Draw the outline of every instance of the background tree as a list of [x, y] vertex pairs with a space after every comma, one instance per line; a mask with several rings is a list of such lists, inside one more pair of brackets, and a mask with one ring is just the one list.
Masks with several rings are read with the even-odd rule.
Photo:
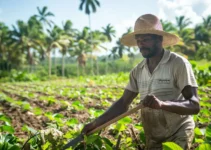
[[8, 27], [9, 26], [7, 26], [2, 22], [0, 22], [0, 70], [6, 70], [8, 69], [8, 65], [13, 61], [9, 59], [8, 60], [9, 53], [9, 49], [10, 43], [9, 45], [10, 39], [10, 34], [11, 36], [10, 32], [11, 33]]
[[85, 70], [83, 69], [85, 69], [87, 58], [86, 54], [91, 51], [91, 47], [90, 46], [85, 40], [81, 39], [77, 42], [78, 43], [74, 42], [74, 46], [73, 47], [69, 49], [70, 55], [74, 57], [75, 56], [77, 60], [78, 64], [77, 71], [77, 75], [81, 74], [79, 72], [80, 68], [82, 68], [84, 74]]
[[114, 28], [111, 24], [109, 24], [104, 28], [103, 26], [102, 30], [103, 28], [103, 32], [102, 32], [107, 38], [109, 42], [111, 42], [113, 37], [116, 37], [115, 33], [116, 35], [116, 32]]
[[[134, 48], [128, 47], [121, 44], [120, 38], [119, 38], [116, 43], [116, 46], [113, 47], [110, 55], [109, 56], [114, 58], [115, 59], [119, 57], [119, 58], [123, 58], [122, 57], [125, 52], [128, 52], [129, 57], [130, 56], [134, 55], [133, 54], [132, 50], [134, 50]], [[127, 30], [122, 36], [124, 35], [132, 32], [132, 27], [128, 27], [130, 28], [127, 28]]]
[[176, 33], [177, 32], [177, 28], [174, 26], [176, 25], [174, 25], [170, 22], [166, 20], [167, 21], [163, 21], [161, 18], [160, 22], [161, 21], [163, 28], [164, 31], [172, 33]]
[[[103, 28], [103, 33], [107, 38], [108, 42], [112, 42], [112, 38], [117, 36], [115, 35], [116, 33], [116, 32], [113, 26], [110, 25], [112, 24], [108, 24], [105, 28], [103, 26], [102, 30]], [[106, 62], [105, 72], [107, 75], [108, 69], [108, 58], [109, 57], [105, 56], [105, 64]], [[107, 44], [107, 49], [106, 49], [108, 52], [108, 46]]]
[[45, 37], [47, 47], [48, 59], [49, 76], [51, 76], [51, 72], [52, 68], [51, 63], [51, 51], [54, 49], [59, 48], [57, 49], [62, 50], [64, 47], [65, 46], [69, 44], [68, 39], [67, 37], [62, 34], [63, 33], [62, 29], [61, 29], [57, 26], [55, 25], [52, 30], [47, 30], [49, 35]]
[[176, 17], [176, 27], [178, 28], [178, 32], [179, 36], [183, 33], [180, 33], [192, 23], [189, 18], [187, 18], [184, 16], [178, 16], [180, 17]]
[[180, 17], [176, 17], [176, 23], [177, 33], [181, 40], [181, 42], [174, 47], [174, 51], [182, 53], [186, 55], [187, 58], [189, 54], [192, 58], [195, 52], [195, 46], [194, 33], [193, 29], [187, 27], [192, 23], [189, 18], [187, 18], [184, 16], [178, 16]]
[[53, 23], [54, 25], [54, 22], [53, 21], [48, 19], [48, 18], [53, 16], [55, 15], [51, 12], [48, 12], [47, 9], [48, 9], [47, 6], [45, 6], [41, 9], [38, 7], [37, 6], [38, 13], [39, 14], [34, 16], [37, 17], [39, 21], [43, 23], [44, 25], [47, 24], [50, 28]]
[[17, 21], [17, 27], [13, 26], [12, 34], [12, 38], [13, 42], [15, 42], [17, 47], [21, 48], [23, 53], [27, 52], [27, 57], [28, 63], [31, 67], [30, 70], [32, 70], [32, 67], [35, 63], [35, 61], [33, 57], [33, 54], [36, 49], [36, 48], [40, 43], [39, 39], [39, 35], [43, 34], [42, 31], [42, 26], [39, 21], [34, 17], [36, 16], [32, 16], [28, 21], [28, 23], [26, 23], [22, 21], [21, 20]]
[[[81, 2], [79, 8], [82, 12], [84, 7], [85, 9], [85, 14], [87, 14], [89, 18], [89, 25], [90, 31], [91, 45], [92, 47], [92, 37], [91, 22], [91, 12], [95, 13], [97, 9], [97, 6], [100, 7], [100, 2], [97, 0], [81, 0]], [[91, 69], [93, 73], [93, 61], [91, 58], [91, 67], [92, 65]], [[91, 50], [91, 54], [92, 56], [92, 52]]]
[[[86, 63], [87, 53], [92, 51], [92, 49], [90, 43], [91, 43], [90, 40], [89, 28], [88, 27], [84, 27], [82, 31], [83, 32], [77, 31], [76, 34], [76, 38], [74, 43], [74, 47], [72, 48], [74, 48], [71, 52], [71, 53], [73, 56], [77, 56], [77, 58], [79, 66], [84, 67], [85, 67]], [[75, 51], [75, 52], [72, 51], [76, 50]]]

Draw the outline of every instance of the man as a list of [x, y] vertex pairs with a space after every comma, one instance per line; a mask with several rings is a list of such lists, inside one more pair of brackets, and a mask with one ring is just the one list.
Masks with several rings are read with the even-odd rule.
[[157, 149], [162, 149], [162, 142], [171, 141], [176, 143], [184, 149], [189, 149], [193, 138], [194, 132], [193, 132], [195, 125], [191, 115], [198, 113], [200, 109], [199, 100], [197, 93], [197, 85], [190, 63], [184, 58], [175, 53], [162, 49], [165, 46], [175, 45], [179, 40], [178, 36], [163, 31], [161, 22], [159, 20], [155, 15], [147, 14], [138, 18], [135, 23], [134, 32], [123, 36], [121, 40], [122, 44], [129, 46], [138, 46], [142, 54], [145, 59], [140, 63], [131, 71], [129, 83], [127, 85], [121, 98], [117, 101], [101, 116], [85, 126], [81, 133], [85, 134], [93, 129], [119, 115], [127, 111], [134, 98], [140, 93], [141, 101], [145, 107], [141, 111], [141, 116], [146, 138], [146, 149], [150, 150]]

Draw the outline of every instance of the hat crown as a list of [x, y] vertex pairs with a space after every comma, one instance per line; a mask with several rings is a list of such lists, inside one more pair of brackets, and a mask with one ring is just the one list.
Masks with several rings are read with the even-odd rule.
[[163, 31], [163, 28], [161, 23], [159, 19], [155, 16], [151, 14], [146, 14], [141, 16], [136, 20], [134, 28], [134, 31], [147, 30], [158, 30]]

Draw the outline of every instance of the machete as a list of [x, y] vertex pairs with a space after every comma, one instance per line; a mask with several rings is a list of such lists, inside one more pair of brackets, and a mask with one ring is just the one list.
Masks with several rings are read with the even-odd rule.
[[[144, 105], [140, 104], [139, 105], [132, 109], [118, 116], [103, 124], [87, 133], [87, 135], [89, 135], [98, 131], [117, 121], [125, 117], [130, 115], [140, 109], [144, 107], [142, 106]], [[73, 147], [80, 142], [83, 141], [83, 134], [79, 134], [77, 137], [70, 141], [64, 146], [63, 150], [64, 150], [70, 147], [71, 146]]]
[[[103, 124], [87, 133], [87, 135], [91, 135], [91, 134], [95, 133], [95, 132], [100, 130], [117, 121], [131, 114], [136, 112], [138, 110], [144, 107], [142, 106], [144, 105], [140, 104], [139, 105], [132, 109], [118, 116]], [[76, 138], [75, 138], [67, 143], [64, 147], [63, 150], [64, 150], [72, 146], [73, 148], [78, 143], [82, 141], [83, 141], [83, 134], [78, 135]]]

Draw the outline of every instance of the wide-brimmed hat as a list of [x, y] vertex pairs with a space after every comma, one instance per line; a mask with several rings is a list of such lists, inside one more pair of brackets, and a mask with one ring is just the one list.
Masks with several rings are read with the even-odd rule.
[[162, 25], [160, 21], [155, 15], [150, 14], [146, 14], [141, 16], [136, 20], [134, 28], [134, 32], [124, 35], [123, 36], [121, 39], [121, 43], [124, 45], [129, 46], [137, 46], [136, 40], [135, 39], [135, 35], [138, 34], [154, 34], [163, 36], [163, 42], [162, 44], [165, 48], [165, 46], [169, 46], [177, 44], [178, 41], [179, 43], [179, 37], [173, 34], [163, 31], [163, 29]]

